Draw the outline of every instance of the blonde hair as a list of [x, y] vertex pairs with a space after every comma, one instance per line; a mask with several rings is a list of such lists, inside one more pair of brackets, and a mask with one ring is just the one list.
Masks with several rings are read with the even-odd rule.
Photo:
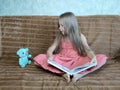
[[[86, 56], [85, 47], [81, 39], [81, 33], [78, 27], [78, 23], [76, 18], [74, 14], [71, 12], [68, 12], [61, 14], [59, 18], [59, 22], [62, 23], [63, 26], [65, 30], [65, 35], [68, 37], [72, 44], [76, 49], [80, 55], [85, 56]], [[60, 43], [62, 37], [62, 33], [60, 31], [58, 35], [56, 38], [57, 43]]]

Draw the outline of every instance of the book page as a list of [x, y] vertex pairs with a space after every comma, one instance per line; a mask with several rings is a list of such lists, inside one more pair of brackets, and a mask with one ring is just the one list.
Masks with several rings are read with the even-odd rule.
[[93, 67], [97, 65], [97, 63], [94, 63], [90, 64], [90, 62], [87, 66], [80, 68], [82, 67], [78, 68], [80, 67], [73, 69], [72, 70], [72, 74], [76, 74], [88, 69]]
[[48, 60], [48, 63], [53, 66], [65, 72], [70, 75], [76, 74], [87, 69], [92, 67], [96, 65], [94, 62], [93, 64], [87, 63], [81, 66], [79, 66], [71, 70], [70, 69], [66, 67], [61, 65], [53, 60]]

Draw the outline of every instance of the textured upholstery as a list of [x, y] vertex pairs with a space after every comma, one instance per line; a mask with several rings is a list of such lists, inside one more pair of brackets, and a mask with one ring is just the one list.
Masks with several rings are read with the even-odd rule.
[[110, 59], [114, 54], [120, 47], [120, 16], [91, 16], [77, 17], [81, 32], [84, 33], [87, 38], [89, 44], [96, 54], [101, 53], [106, 54], [109, 58], [108, 62], [101, 68], [98, 70], [86, 76], [79, 80], [76, 84], [70, 83], [68, 84], [62, 77], [44, 70], [38, 67], [36, 67], [32, 62], [32, 65], [28, 65], [26, 68], [22, 69], [19, 67], [18, 62], [18, 58], [16, 54], [16, 51], [20, 48], [24, 47], [28, 47], [30, 51], [29, 53], [35, 56], [40, 53], [45, 53], [48, 48], [52, 43], [58, 31], [57, 27], [58, 21], [58, 17], [52, 16], [18, 16], [14, 16], [8, 17], [10, 16], [3, 16], [5, 17], [0, 17], [0, 52], [1, 56], [0, 61], [0, 90], [8, 90], [6, 89], [13, 90], [120, 90], [120, 70], [119, 63], [115, 63], [114, 61]]
[[1, 16], [0, 18], [0, 58], [2, 55], [2, 43], [1, 45], [2, 41], [1, 42], [2, 37], [1, 26]]
[[[9, 55], [16, 56], [15, 53], [17, 49], [22, 47], [26, 47], [30, 48], [30, 52], [34, 55], [38, 54], [39, 53], [46, 53], [47, 48], [49, 47], [56, 35], [58, 31], [57, 27], [58, 21], [58, 17], [48, 17], [43, 16], [39, 17], [1, 17], [2, 42], [3, 56]], [[88, 42], [91, 47], [95, 52], [96, 53], [103, 53], [111, 57], [115, 51], [119, 48], [120, 44], [119, 45], [120, 37], [120, 24], [119, 26], [120, 21], [120, 17], [118, 16], [88, 16], [86, 17], [78, 17], [78, 20], [81, 31], [86, 35]]]

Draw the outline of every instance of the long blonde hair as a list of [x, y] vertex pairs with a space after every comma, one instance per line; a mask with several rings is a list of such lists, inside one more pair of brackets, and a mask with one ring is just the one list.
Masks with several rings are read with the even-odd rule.
[[[71, 42], [72, 44], [76, 49], [80, 55], [85, 56], [86, 56], [85, 47], [81, 39], [81, 33], [78, 27], [78, 23], [76, 18], [74, 14], [71, 12], [65, 12], [67, 13], [62, 13], [64, 14], [60, 15], [59, 19], [59, 23], [60, 21], [64, 27], [65, 31], [65, 33]], [[59, 44], [60, 42], [62, 37], [62, 33], [60, 31], [57, 37], [56, 36], [56, 40]]]

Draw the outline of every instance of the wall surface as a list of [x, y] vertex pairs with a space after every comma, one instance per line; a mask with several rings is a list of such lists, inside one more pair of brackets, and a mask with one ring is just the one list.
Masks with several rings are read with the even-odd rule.
[[4, 16], [21, 15], [25, 15], [23, 16], [28, 15], [26, 16], [31, 15], [41, 15], [54, 16], [59, 15], [64, 12], [69, 11], [76, 13], [74, 14], [79, 16], [92, 15], [120, 15], [120, 0], [0, 0], [0, 16]]

